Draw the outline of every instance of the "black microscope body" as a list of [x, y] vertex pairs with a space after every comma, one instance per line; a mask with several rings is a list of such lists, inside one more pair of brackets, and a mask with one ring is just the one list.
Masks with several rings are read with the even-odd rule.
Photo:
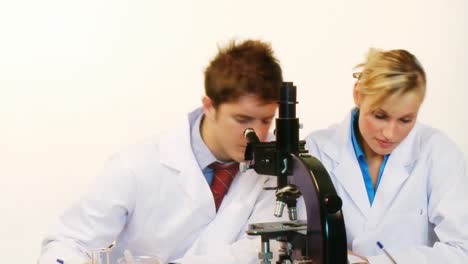
[[[270, 264], [273, 257], [269, 242], [272, 239], [279, 241], [280, 246], [277, 264], [301, 263], [326, 264], [347, 264], [347, 246], [345, 226], [341, 209], [342, 203], [324, 166], [314, 157], [308, 155], [304, 147], [305, 142], [299, 140], [299, 120], [296, 116], [296, 87], [290, 82], [284, 82], [280, 90], [279, 116], [276, 120], [276, 141], [268, 142], [260, 142], [253, 129], [247, 129], [244, 134], [248, 142], [245, 154], [248, 169], [254, 169], [258, 174], [277, 176], [276, 198], [277, 197], [274, 215], [278, 217], [282, 216], [284, 208], [287, 208], [290, 221], [251, 224], [246, 234], [253, 235], [260, 235], [262, 242], [259, 258], [261, 264]], [[297, 211], [296, 206], [297, 200], [302, 194], [308, 220], [297, 220]]]

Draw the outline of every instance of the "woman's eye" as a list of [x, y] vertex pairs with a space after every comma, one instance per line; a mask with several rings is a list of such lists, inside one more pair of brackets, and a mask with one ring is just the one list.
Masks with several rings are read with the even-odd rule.
[[400, 121], [403, 123], [409, 123], [413, 121], [410, 119], [401, 119]]
[[375, 116], [374, 114], [375, 118], [380, 119], [385, 119], [386, 117], [386, 115], [380, 114], [375, 114]]

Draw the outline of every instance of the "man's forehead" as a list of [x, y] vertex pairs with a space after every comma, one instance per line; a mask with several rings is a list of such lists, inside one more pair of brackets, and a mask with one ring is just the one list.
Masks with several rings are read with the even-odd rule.
[[270, 119], [274, 117], [275, 116], [274, 112], [273, 114], [268, 113], [264, 114], [263, 115], [259, 113], [255, 114], [241, 113], [233, 113], [234, 118], [235, 117], [249, 119], [261, 118], [262, 119]]

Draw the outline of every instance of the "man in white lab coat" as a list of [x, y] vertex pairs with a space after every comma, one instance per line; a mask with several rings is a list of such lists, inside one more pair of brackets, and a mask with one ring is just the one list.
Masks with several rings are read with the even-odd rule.
[[[371, 49], [366, 61], [360, 65], [363, 69], [354, 76], [358, 79], [354, 88], [354, 99], [356, 107], [341, 124], [311, 134], [306, 138], [308, 151], [320, 160], [329, 172], [336, 189], [342, 199], [350, 259], [358, 259], [356, 263], [452, 263], [468, 263], [468, 212], [466, 205], [468, 198], [468, 178], [464, 157], [460, 150], [442, 132], [416, 122], [417, 115], [425, 94], [426, 80], [424, 70], [412, 54], [404, 50], [379, 51]], [[388, 255], [377, 245], [378, 240], [386, 248]]]
[[97, 179], [91, 190], [75, 204], [64, 212], [43, 241], [42, 252], [38, 264], [67, 263], [85, 263], [90, 261], [90, 252], [95, 249], [106, 247], [115, 241], [111, 256], [112, 264], [123, 255], [124, 250], [128, 250], [134, 255], [151, 255], [159, 257], [163, 262], [192, 263], [258, 263], [258, 252], [261, 244], [257, 238], [246, 237], [245, 230], [250, 222], [263, 222], [271, 220], [273, 205], [275, 201], [274, 192], [264, 190], [274, 179], [251, 171], [234, 173], [232, 182], [219, 207], [215, 203], [210, 185], [214, 182], [215, 173], [210, 165], [215, 161], [226, 164], [243, 161], [246, 142], [242, 134], [246, 128], [253, 127], [261, 140], [266, 140], [270, 126], [276, 112], [280, 86], [282, 82], [282, 71], [269, 45], [260, 41], [248, 40], [240, 43], [233, 42], [218, 52], [205, 71], [205, 95], [202, 100], [202, 107], [189, 114], [188, 119], [178, 127], [167, 132], [160, 136], [130, 147], [114, 156]]

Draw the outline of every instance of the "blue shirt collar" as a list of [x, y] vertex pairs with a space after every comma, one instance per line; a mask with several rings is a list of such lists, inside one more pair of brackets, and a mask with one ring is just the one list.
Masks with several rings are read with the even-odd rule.
[[358, 129], [358, 127], [359, 126], [355, 125], [358, 121], [359, 115], [359, 109], [357, 108], [352, 110], [351, 123], [350, 128], [351, 126], [351, 135], [353, 147], [357, 158], [361, 160], [365, 160], [365, 156], [358, 142], [356, 135], [355, 129]]

